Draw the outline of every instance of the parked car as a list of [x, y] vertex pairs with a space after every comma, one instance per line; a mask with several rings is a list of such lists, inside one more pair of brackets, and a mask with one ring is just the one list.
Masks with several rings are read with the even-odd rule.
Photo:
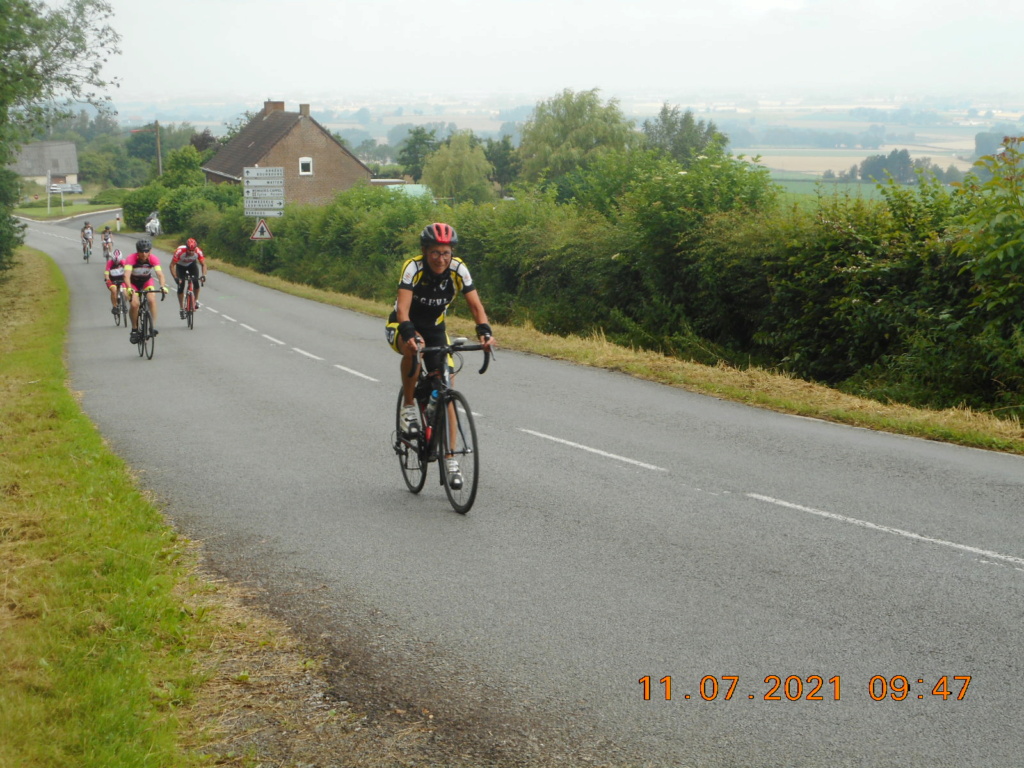
[[83, 194], [83, 187], [79, 184], [71, 184], [65, 183], [63, 184], [51, 184], [50, 191], [53, 194], [63, 193], [64, 194]]

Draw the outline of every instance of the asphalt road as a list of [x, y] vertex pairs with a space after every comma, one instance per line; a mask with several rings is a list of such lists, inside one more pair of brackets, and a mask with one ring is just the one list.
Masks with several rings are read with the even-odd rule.
[[340, 695], [384, 697], [458, 720], [541, 762], [716, 766], [1015, 766], [1024, 763], [1022, 628], [1024, 597], [1024, 459], [776, 414], [600, 371], [503, 350], [485, 377], [463, 371], [458, 382], [477, 414], [483, 478], [475, 508], [465, 517], [451, 512], [433, 469], [418, 497], [406, 491], [390, 448], [399, 360], [383, 343], [382, 321], [288, 296], [212, 272], [193, 332], [178, 319], [173, 295], [162, 305], [154, 360], [141, 359], [109, 315], [99, 260], [81, 262], [76, 222], [30, 226], [27, 242], [57, 259], [73, 293], [68, 352], [73, 388], [114, 449], [134, 467], [180, 529], [203, 542], [218, 569], [261, 590], [261, 599], [347, 659], [335, 682]]

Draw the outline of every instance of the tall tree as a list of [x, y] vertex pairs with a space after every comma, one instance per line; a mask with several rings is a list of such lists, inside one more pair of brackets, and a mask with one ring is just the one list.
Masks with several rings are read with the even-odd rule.
[[500, 142], [490, 138], [485, 140], [484, 149], [486, 158], [493, 168], [491, 179], [498, 184], [502, 192], [518, 177], [521, 165], [518, 154], [509, 135], [502, 135]]
[[427, 129], [423, 127], [413, 127], [399, 148], [397, 159], [398, 163], [402, 166], [405, 173], [411, 176], [415, 181], [419, 181], [423, 173], [424, 163], [428, 156], [438, 148], [439, 143], [436, 137], [436, 129]]
[[14, 250], [21, 242], [21, 225], [10, 215], [18, 198], [18, 178], [5, 168], [14, 157], [18, 146], [42, 128], [58, 119], [72, 116], [72, 104], [86, 102], [109, 112], [109, 99], [99, 96], [96, 90], [111, 84], [102, 78], [102, 67], [111, 53], [118, 53], [119, 36], [106, 23], [112, 16], [111, 6], [100, 0], [70, 0], [63, 6], [53, 8], [40, 0], [2, 0], [0, 7], [0, 170], [0, 249], [0, 271], [10, 266]]
[[40, 0], [4, 0], [0, 21], [0, 152], [3, 166], [11, 159], [18, 144], [43, 127], [73, 116], [72, 105], [84, 102], [92, 104], [102, 111], [110, 111], [109, 97], [99, 95], [97, 91], [112, 84], [102, 77], [102, 68], [109, 55], [119, 53], [119, 35], [106, 23], [113, 15], [110, 5], [100, 0], [70, 0], [60, 7], [51, 7]]
[[686, 167], [698, 156], [706, 153], [712, 145], [723, 147], [729, 142], [726, 135], [718, 131], [714, 123], [710, 121], [696, 120], [692, 111], [688, 109], [682, 114], [677, 106], [671, 107], [666, 103], [662, 107], [657, 118], [643, 122], [643, 132], [650, 147], [665, 153]]
[[611, 99], [606, 105], [601, 102], [598, 89], [576, 93], [569, 88], [560, 94], [537, 105], [532, 116], [522, 129], [522, 139], [519, 150], [522, 161], [522, 177], [528, 181], [545, 181], [558, 185], [568, 175], [581, 169], [602, 153], [612, 151], [625, 151], [636, 147], [641, 140], [632, 122], [625, 118], [615, 99]]
[[422, 182], [429, 186], [435, 196], [452, 199], [456, 202], [470, 201], [481, 202], [494, 199], [495, 193], [489, 180], [493, 170], [482, 147], [474, 143], [472, 135], [467, 132], [461, 132], [454, 135], [425, 160], [422, 175]]

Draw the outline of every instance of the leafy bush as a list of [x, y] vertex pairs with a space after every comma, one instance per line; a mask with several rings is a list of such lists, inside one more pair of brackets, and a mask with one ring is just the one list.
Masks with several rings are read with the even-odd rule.
[[18, 175], [8, 169], [0, 168], [0, 273], [12, 267], [15, 249], [22, 244], [25, 225], [14, 218], [11, 214], [19, 199], [20, 193], [20, 180]]
[[168, 190], [160, 184], [151, 184], [128, 193], [122, 202], [125, 224], [129, 231], [143, 231], [147, 218], [151, 212], [158, 209], [160, 199]]

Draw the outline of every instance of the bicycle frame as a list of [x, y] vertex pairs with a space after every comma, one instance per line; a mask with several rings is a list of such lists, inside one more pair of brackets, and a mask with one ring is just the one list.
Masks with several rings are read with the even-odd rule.
[[[414, 494], [423, 489], [428, 463], [437, 462], [439, 466], [439, 481], [454, 509], [461, 514], [466, 514], [474, 502], [477, 488], [479, 463], [476, 432], [472, 414], [464, 395], [452, 387], [452, 376], [461, 369], [461, 356], [458, 352], [482, 350], [485, 356], [481, 374], [487, 370], [491, 354], [490, 349], [481, 344], [468, 345], [465, 338], [459, 338], [444, 346], [424, 347], [418, 349], [416, 363], [408, 375], [419, 376], [415, 391], [415, 399], [420, 417], [420, 429], [417, 434], [404, 434], [399, 424], [394, 445], [407, 486]], [[427, 372], [422, 357], [429, 354], [440, 354], [443, 362], [438, 370]], [[432, 390], [438, 391], [436, 411], [428, 417], [426, 410], [428, 398]], [[459, 357], [460, 365], [453, 369], [449, 361], [450, 354]], [[399, 417], [403, 406], [404, 394], [400, 391], [397, 405]]]

